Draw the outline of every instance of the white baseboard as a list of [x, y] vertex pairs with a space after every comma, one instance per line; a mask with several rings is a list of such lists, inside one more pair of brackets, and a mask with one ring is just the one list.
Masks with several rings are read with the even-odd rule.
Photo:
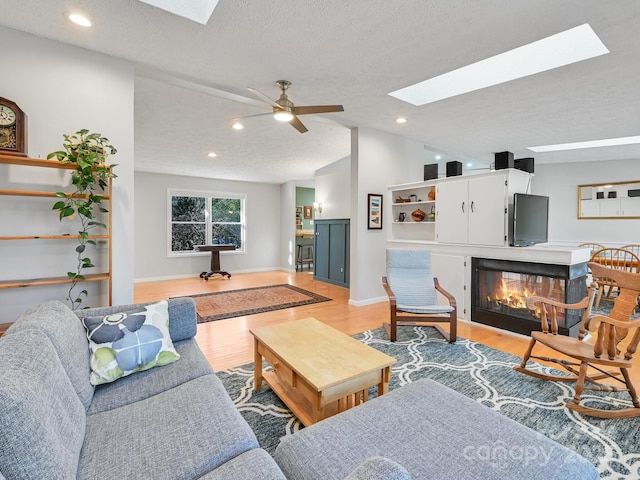
[[[134, 283], [150, 282], [172, 280], [191, 278], [198, 278], [200, 273], [189, 273], [191, 274], [186, 274], [167, 276], [152, 277], [140, 278], [135, 278]], [[280, 270], [288, 272], [295, 272], [292, 270], [280, 267], [267, 267], [263, 268], [255, 269], [237, 270], [233, 270], [229, 273], [236, 274], [253, 273]]]
[[384, 296], [380, 297], [363, 300], [358, 301], [350, 299], [349, 299], [348, 303], [353, 306], [358, 307], [384, 302], [388, 300], [388, 296]]

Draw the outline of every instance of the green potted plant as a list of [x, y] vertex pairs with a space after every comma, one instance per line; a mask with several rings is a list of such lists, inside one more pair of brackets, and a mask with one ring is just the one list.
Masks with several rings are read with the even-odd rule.
[[100, 213], [108, 213], [108, 209], [104, 207], [102, 203], [109, 179], [116, 178], [112, 168], [117, 165], [107, 165], [106, 160], [108, 156], [117, 152], [107, 139], [99, 133], [90, 133], [87, 129], [83, 129], [71, 135], [64, 134], [63, 150], [50, 153], [47, 158], [55, 158], [61, 162], [75, 165], [71, 172], [71, 180], [74, 190], [70, 192], [57, 192], [55, 196], [60, 199], [53, 205], [52, 209], [58, 211], [60, 220], [78, 218], [81, 227], [78, 233], [78, 244], [75, 248], [77, 255], [77, 262], [75, 270], [66, 273], [71, 282], [67, 299], [75, 311], [82, 303], [82, 297], [88, 295], [87, 290], [82, 290], [76, 295], [74, 291], [78, 283], [86, 279], [83, 274], [84, 270], [95, 266], [90, 258], [85, 253], [87, 244], [96, 245], [95, 240], [91, 239], [89, 232], [94, 229], [107, 229], [107, 225], [99, 221]]

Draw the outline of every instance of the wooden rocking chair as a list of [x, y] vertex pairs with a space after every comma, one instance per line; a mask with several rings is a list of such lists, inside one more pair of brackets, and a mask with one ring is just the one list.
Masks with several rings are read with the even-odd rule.
[[[526, 305], [531, 309], [539, 308], [542, 325], [542, 332], [532, 332], [530, 343], [520, 366], [513, 368], [518, 371], [545, 380], [568, 382], [576, 382], [574, 398], [565, 405], [570, 409], [588, 415], [601, 418], [626, 418], [640, 416], [640, 403], [628, 371], [632, 366], [632, 359], [640, 340], [640, 318], [630, 320], [636, 306], [636, 300], [640, 292], [640, 274], [611, 269], [593, 262], [587, 265], [592, 269], [594, 278], [603, 278], [615, 281], [620, 290], [609, 316], [591, 315], [591, 307], [598, 287], [595, 282], [589, 287], [587, 297], [575, 304], [565, 304], [541, 297], [530, 297]], [[614, 392], [628, 391], [634, 407], [620, 409], [606, 410], [590, 407], [580, 403], [583, 390]], [[578, 339], [558, 334], [558, 309], [581, 309], [585, 309], [580, 326]], [[554, 375], [546, 374], [527, 368], [528, 359], [536, 359], [554, 363], [566, 369], [571, 375]], [[538, 342], [573, 360], [535, 356], [531, 354], [534, 346]], [[624, 385], [622, 387], [599, 383], [598, 380], [607, 378]], [[595, 340], [593, 344], [583, 340], [587, 331], [595, 333]], [[630, 340], [626, 349], [622, 352], [620, 342], [631, 333]], [[619, 370], [606, 371], [605, 368], [615, 368]], [[551, 320], [550, 328], [548, 320], [550, 314]]]

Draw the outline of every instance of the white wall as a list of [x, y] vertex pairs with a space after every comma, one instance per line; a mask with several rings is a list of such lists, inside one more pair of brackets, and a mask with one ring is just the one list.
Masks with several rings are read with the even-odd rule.
[[532, 182], [532, 193], [550, 196], [549, 215], [549, 242], [577, 244], [585, 242], [595, 242], [611, 246], [620, 246], [630, 243], [640, 243], [640, 219], [578, 219], [578, 185], [587, 184], [640, 180], [640, 160], [632, 159], [631, 160], [579, 163], [543, 164], [535, 166], [535, 175]]
[[[113, 303], [130, 303], [133, 298], [133, 170], [134, 144], [133, 121], [134, 69], [130, 64], [116, 59], [9, 29], [0, 26], [0, 62], [3, 66], [0, 95], [16, 102], [28, 116], [28, 153], [31, 158], [46, 158], [47, 154], [62, 147], [63, 135], [85, 128], [108, 137], [119, 152], [109, 160], [117, 164], [113, 196]], [[2, 242], [0, 258], [3, 264], [0, 280], [30, 277], [33, 269], [45, 274], [64, 275], [74, 267], [67, 262], [66, 251], [76, 248], [69, 243], [61, 245], [59, 240], [15, 241]], [[0, 290], [0, 322], [12, 321], [28, 306], [50, 299], [65, 300], [66, 288], [57, 286]], [[26, 211], [21, 222], [1, 222], [1, 235], [22, 235], [37, 223], [43, 226], [53, 218], [54, 224], [59, 221], [51, 211], [52, 199], [42, 199], [40, 206], [21, 197], [5, 197], [0, 205], [2, 210]], [[16, 182], [24, 182], [24, 174], [17, 171], [20, 167], [4, 166], [0, 173], [8, 188], [16, 189]], [[34, 168], [28, 175], [28, 183], [51, 184], [52, 173]], [[38, 212], [43, 205], [50, 214], [40, 218]], [[96, 284], [87, 285], [92, 290], [100, 287]], [[25, 204], [34, 207], [25, 210]], [[52, 181], [61, 183], [59, 178]]]
[[[296, 196], [296, 181], [290, 181], [280, 185], [280, 196], [281, 200], [280, 207], [280, 236], [281, 240], [280, 245], [280, 267], [291, 272], [295, 270], [295, 238], [296, 231], [295, 218]], [[289, 221], [284, 219], [291, 219]]]
[[[246, 252], [221, 252], [221, 267], [231, 273], [278, 269], [280, 265], [281, 199], [281, 189], [279, 185], [209, 179], [181, 176], [136, 172], [135, 177], [136, 204], [135, 213], [135, 280], [154, 280], [198, 276], [201, 272], [209, 269], [210, 254], [205, 252], [186, 256], [168, 257], [167, 250], [168, 233], [167, 218], [167, 192], [169, 188], [204, 191], [238, 193], [246, 194]], [[290, 221], [294, 229], [296, 223]]]
[[323, 168], [315, 172], [315, 201], [322, 203], [322, 213], [315, 213], [315, 219], [343, 219], [351, 217], [350, 205], [351, 199], [350, 157], [346, 157]]
[[[361, 305], [385, 299], [384, 291], [380, 283], [380, 278], [386, 270], [386, 244], [390, 227], [392, 197], [386, 188], [390, 185], [423, 180], [423, 165], [427, 163], [423, 144], [409, 139], [369, 128], [353, 128], [352, 133], [351, 178], [351, 223], [350, 304]], [[368, 193], [384, 194], [383, 217], [383, 230], [368, 230], [367, 223]]]

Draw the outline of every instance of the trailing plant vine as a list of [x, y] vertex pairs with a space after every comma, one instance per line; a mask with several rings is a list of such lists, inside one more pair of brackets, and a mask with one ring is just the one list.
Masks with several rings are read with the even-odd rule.
[[82, 305], [82, 297], [87, 297], [88, 292], [85, 288], [76, 295], [75, 290], [79, 282], [85, 280], [83, 270], [96, 267], [86, 253], [87, 245], [96, 245], [96, 241], [90, 238], [90, 231], [96, 229], [108, 229], [107, 225], [97, 220], [100, 216], [99, 213], [108, 213], [108, 209], [103, 206], [102, 202], [105, 196], [105, 190], [108, 186], [109, 179], [116, 178], [112, 168], [117, 165], [107, 165], [106, 160], [108, 156], [117, 152], [108, 139], [97, 133], [90, 133], [86, 128], [70, 135], [64, 134], [63, 150], [50, 153], [47, 158], [55, 158], [62, 163], [73, 164], [74, 168], [71, 172], [72, 185], [76, 190], [69, 192], [57, 192], [55, 196], [60, 199], [51, 208], [58, 211], [60, 220], [67, 219], [72, 220], [77, 217], [80, 223], [80, 229], [78, 233], [78, 245], [74, 248], [77, 255], [77, 262], [75, 270], [66, 273], [71, 282], [67, 299], [71, 304], [73, 311]]

